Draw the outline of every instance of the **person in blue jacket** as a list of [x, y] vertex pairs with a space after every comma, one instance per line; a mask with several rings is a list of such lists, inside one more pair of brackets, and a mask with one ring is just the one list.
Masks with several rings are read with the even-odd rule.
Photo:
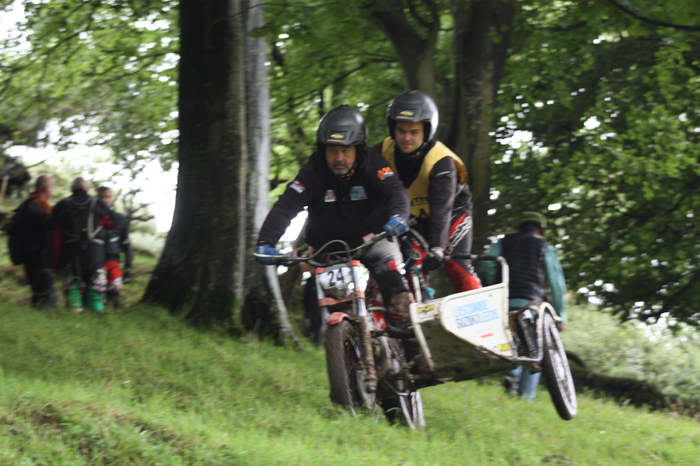
[[[544, 301], [548, 288], [551, 295], [551, 304], [562, 321], [560, 330], [564, 329], [567, 321], [564, 297], [566, 292], [565, 277], [554, 247], [542, 238], [547, 222], [542, 214], [535, 212], [524, 212], [517, 232], [508, 234], [492, 245], [487, 254], [504, 257], [508, 263], [509, 273], [509, 308], [521, 308], [534, 300]], [[507, 374], [504, 382], [509, 393], [516, 394], [530, 401], [534, 400], [541, 373], [533, 373], [526, 367], [520, 366]], [[497, 267], [495, 262], [483, 261], [484, 282], [489, 286], [497, 281]]]

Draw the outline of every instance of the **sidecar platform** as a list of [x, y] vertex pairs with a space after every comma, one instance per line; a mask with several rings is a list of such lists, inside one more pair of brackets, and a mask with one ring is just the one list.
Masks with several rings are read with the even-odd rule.
[[512, 369], [517, 366], [513, 360], [516, 356], [508, 319], [508, 283], [500, 283], [494, 285], [470, 291], [454, 294], [427, 302], [411, 304], [410, 312], [415, 334], [430, 368], [437, 379], [441, 381], [462, 381]]

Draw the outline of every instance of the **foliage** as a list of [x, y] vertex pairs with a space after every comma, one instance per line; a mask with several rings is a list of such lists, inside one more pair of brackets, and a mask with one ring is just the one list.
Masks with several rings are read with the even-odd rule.
[[[271, 94], [273, 160], [271, 171], [272, 184], [290, 180], [315, 148], [315, 133], [320, 117], [330, 109], [341, 104], [357, 106], [366, 116], [371, 143], [378, 142], [385, 137], [386, 132], [382, 116], [391, 96], [403, 90], [402, 75], [391, 46], [367, 20], [356, 2], [338, 3], [321, 3], [309, 1], [293, 3], [271, 3], [266, 6], [266, 27], [257, 33], [265, 36], [271, 50], [269, 70]], [[338, 31], [343, 31], [343, 40], [338, 40]]]
[[[569, 1], [518, 0], [507, 68], [500, 87], [500, 105], [493, 112], [499, 126], [493, 134], [497, 161], [493, 168], [493, 233], [503, 233], [523, 210], [550, 210], [552, 227], [547, 237], [560, 247], [570, 289], [598, 299], [624, 319], [637, 318], [652, 322], [670, 313], [669, 323], [684, 322], [699, 325], [700, 298], [696, 292], [700, 279], [697, 241], [700, 174], [698, 170], [698, 91], [700, 2], [693, 0], [670, 2], [597, 0]], [[59, 144], [68, 144], [70, 134], [87, 129], [97, 129], [95, 142], [108, 146], [134, 170], [154, 155], [167, 165], [175, 150], [177, 34], [175, 3], [166, 1], [47, 2], [23, 0], [27, 20], [1, 42], [0, 65], [0, 144], [37, 142], [48, 122], [60, 121]], [[404, 76], [391, 44], [369, 20], [369, 2], [324, 2], [308, 1], [265, 3], [267, 25], [251, 33], [268, 41], [273, 120], [271, 184], [275, 187], [289, 180], [314, 147], [314, 130], [323, 112], [340, 103], [356, 104], [366, 115], [373, 144], [385, 136], [383, 113], [390, 98], [404, 89]], [[446, 2], [414, 2], [405, 10], [409, 23], [419, 31], [431, 5], [439, 10], [440, 29], [435, 58], [439, 100], [443, 108], [453, 79], [451, 37], [456, 24]], [[505, 144], [523, 133], [530, 138], [518, 147]], [[9, 10], [14, 2], [4, 0], [0, 5]]]
[[138, 231], [134, 232], [130, 232], [129, 238], [131, 244], [135, 251], [155, 257], [159, 257], [164, 247], [165, 240], [164, 235], [156, 232], [151, 232]]
[[696, 328], [683, 325], [674, 333], [664, 324], [649, 326], [635, 322], [618, 323], [610, 313], [594, 311], [592, 306], [574, 308], [570, 315], [569, 324], [562, 336], [567, 350], [573, 352], [581, 358], [588, 369], [598, 374], [641, 381], [651, 384], [671, 399], [681, 397], [695, 405], [695, 410], [700, 404], [700, 334]]
[[[171, 163], [176, 143], [176, 95], [177, 35], [174, 29], [175, 10], [173, 2], [157, 0], [145, 2], [126, 2], [119, 0], [100, 2], [47, 2], [27, 0], [23, 2], [25, 19], [0, 45], [0, 126], [6, 129], [0, 142], [32, 145], [49, 139], [60, 149], [73, 143], [71, 137], [79, 133], [92, 132], [91, 144], [109, 148], [127, 168], [138, 171], [145, 162], [159, 157], [166, 167]], [[59, 124], [58, 135], [43, 131], [51, 121]], [[3, 9], [11, 9], [16, 2], [4, 1]]]
[[[530, 139], [518, 147], [500, 146], [501, 155], [494, 168], [495, 218], [502, 232], [507, 222], [515, 222], [521, 210], [548, 210], [553, 226], [546, 235], [560, 246], [570, 289], [594, 296], [623, 319], [638, 318], [651, 323], [670, 313], [669, 323], [683, 322], [700, 325], [700, 296], [695, 292], [700, 284], [700, 269], [697, 264], [700, 197], [699, 140], [700, 115], [696, 103], [699, 91], [700, 39], [696, 33], [634, 20], [604, 2], [558, 2], [555, 8], [523, 12], [529, 21], [521, 30], [522, 40], [512, 54], [502, 96], [501, 123], [497, 138], [505, 140], [528, 132]], [[644, 10], [648, 14], [670, 22], [682, 17], [681, 25], [697, 19], [697, 1], [664, 10]]]

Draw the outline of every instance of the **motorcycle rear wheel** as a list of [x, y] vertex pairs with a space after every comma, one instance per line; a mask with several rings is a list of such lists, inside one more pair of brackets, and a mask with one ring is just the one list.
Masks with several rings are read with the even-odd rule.
[[567, 357], [554, 319], [548, 312], [543, 312], [543, 341], [544, 351], [542, 363], [544, 375], [549, 392], [556, 409], [561, 418], [565, 420], [570, 420], [577, 414], [577, 402], [575, 389]]
[[360, 409], [367, 409], [372, 412], [376, 412], [376, 398], [374, 393], [367, 393], [364, 384], [364, 372], [362, 363], [361, 342], [354, 325], [349, 321], [345, 320], [328, 328], [325, 337], [324, 342], [330, 387], [330, 395], [331, 401], [346, 408], [355, 416]]
[[421, 396], [418, 390], [414, 390], [393, 398], [389, 398], [381, 401], [381, 405], [385, 412], [385, 415], [391, 424], [398, 422], [413, 430], [421, 430], [425, 428], [425, 420]]

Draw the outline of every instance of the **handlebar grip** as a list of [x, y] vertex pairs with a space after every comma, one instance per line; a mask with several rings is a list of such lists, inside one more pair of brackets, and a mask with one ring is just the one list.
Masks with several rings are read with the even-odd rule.
[[498, 261], [500, 256], [486, 255], [478, 255], [470, 254], [466, 255], [462, 254], [453, 254], [445, 256], [444, 260], [463, 259], [467, 259], [485, 261]]

